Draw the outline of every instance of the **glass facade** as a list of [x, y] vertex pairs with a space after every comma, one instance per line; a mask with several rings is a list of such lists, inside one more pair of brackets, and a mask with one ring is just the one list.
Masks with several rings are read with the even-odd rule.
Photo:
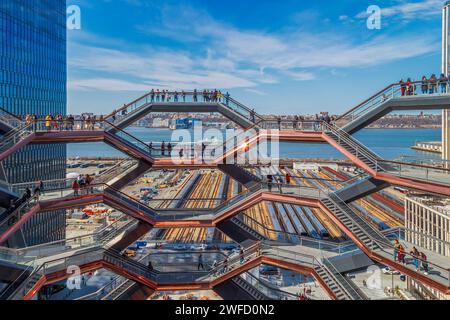
[[[18, 115], [35, 114], [42, 117], [48, 114], [66, 114], [66, 0], [0, 0], [0, 107]], [[6, 175], [10, 183], [57, 179], [65, 177], [66, 157], [66, 145], [31, 145], [11, 156], [3, 164]], [[56, 212], [37, 214], [21, 229], [28, 246], [65, 237], [65, 215]]]

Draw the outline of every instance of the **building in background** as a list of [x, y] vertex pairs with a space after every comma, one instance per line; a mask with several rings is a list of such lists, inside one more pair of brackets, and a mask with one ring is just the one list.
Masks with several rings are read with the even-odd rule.
[[[41, 117], [50, 114], [66, 115], [66, 59], [66, 0], [8, 0], [0, 2], [0, 107], [18, 115], [35, 114]], [[58, 145], [37, 145], [29, 146], [9, 157], [3, 164], [6, 175], [10, 183], [14, 183], [65, 178], [66, 156], [66, 147], [63, 143]], [[65, 215], [60, 212], [38, 214], [24, 225], [21, 231], [28, 245], [60, 239], [65, 237]]]
[[[405, 240], [408, 242], [430, 251], [450, 258], [450, 199], [445, 197], [425, 195], [410, 195], [405, 198]], [[418, 283], [409, 278], [409, 285], [414, 288], [423, 296], [431, 298], [444, 299], [450, 299], [450, 296], [441, 293]]]

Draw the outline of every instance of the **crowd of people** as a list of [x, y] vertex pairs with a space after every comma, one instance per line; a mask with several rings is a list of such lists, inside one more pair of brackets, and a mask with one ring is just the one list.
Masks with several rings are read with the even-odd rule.
[[[439, 78], [433, 73], [428, 79], [424, 74], [420, 82], [421, 94], [447, 93], [449, 88], [450, 75], [446, 76], [442, 73]], [[417, 83], [408, 78], [405, 82], [402, 78], [399, 83], [402, 96], [417, 95]]]
[[23, 117], [27, 126], [32, 126], [33, 130], [44, 129], [48, 131], [56, 130], [59, 131], [73, 131], [77, 122], [79, 125], [76, 129], [83, 130], [94, 130], [97, 123], [101, 128], [102, 127], [104, 119], [103, 115], [98, 116], [94, 115], [88, 115], [84, 114], [79, 117], [79, 119], [72, 115], [61, 116], [60, 114], [53, 115], [48, 113], [44, 118], [40, 118], [35, 114], [28, 114]]
[[282, 130], [284, 126], [284, 128], [297, 130], [310, 129], [304, 126], [308, 123], [312, 123], [313, 129], [316, 131], [321, 131], [323, 123], [332, 124], [336, 120], [336, 116], [330, 116], [328, 112], [321, 112], [320, 114], [316, 114], [311, 118], [307, 118], [301, 115], [296, 115], [292, 118], [284, 120], [281, 116], [276, 118], [278, 130]]
[[[427, 261], [427, 257], [425, 253], [421, 252], [414, 246], [410, 252], [410, 256], [412, 257], [412, 263], [418, 272], [423, 270], [424, 274], [428, 276], [429, 269], [429, 265]], [[394, 261], [407, 265], [406, 256], [406, 251], [405, 246], [396, 239], [394, 242]]]
[[282, 188], [283, 185], [290, 185], [292, 177], [288, 172], [284, 176], [280, 175], [270, 175], [272, 174], [267, 175], [267, 179], [266, 179], [269, 192], [271, 192], [273, 187], [273, 186], [277, 186], [279, 190], [280, 193], [283, 193]]
[[86, 194], [93, 193], [94, 189], [93, 188], [95, 178], [88, 174], [86, 175], [79, 175], [77, 179], [75, 179], [72, 183], [72, 189], [74, 193], [74, 196], [78, 196]]
[[186, 102], [187, 95], [192, 95], [192, 102], [198, 102], [202, 100], [204, 102], [222, 102], [229, 103], [230, 95], [228, 92], [224, 94], [219, 90], [207, 90], [199, 91], [195, 88], [193, 92], [179, 91], [170, 91], [166, 90], [152, 89], [149, 94], [150, 98], [150, 102]]

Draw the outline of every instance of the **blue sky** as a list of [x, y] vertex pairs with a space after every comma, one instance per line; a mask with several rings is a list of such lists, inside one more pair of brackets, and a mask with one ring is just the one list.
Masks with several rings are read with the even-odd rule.
[[[235, 98], [262, 113], [303, 114], [325, 111], [340, 113], [354, 106], [371, 95], [403, 77], [418, 79], [424, 74], [440, 73], [441, 55], [441, 12], [442, 0], [387, 0], [383, 1], [349, 0], [316, 0], [312, 1], [294, 0], [273, 1], [265, 0], [189, 0], [68, 0], [68, 4], [75, 4], [81, 7], [82, 30], [68, 30], [68, 110], [73, 113], [90, 110], [97, 113], [105, 113], [139, 96], [152, 88], [184, 89], [203, 88], [218, 88], [229, 92]], [[369, 5], [378, 5], [382, 10], [381, 30], [369, 30], [366, 26], [366, 10]]]

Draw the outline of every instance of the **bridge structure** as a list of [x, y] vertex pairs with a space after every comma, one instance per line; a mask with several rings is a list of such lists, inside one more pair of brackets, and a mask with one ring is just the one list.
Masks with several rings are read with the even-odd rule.
[[[0, 127], [3, 137], [0, 141], [0, 162], [27, 144], [52, 143], [105, 142], [134, 159], [118, 165], [104, 174], [83, 195], [72, 192], [70, 179], [48, 182], [45, 196], [28, 198], [22, 205], [1, 215], [0, 228], [0, 244], [5, 245], [28, 219], [39, 212], [78, 207], [89, 204], [104, 203], [132, 218], [116, 225], [109, 233], [89, 237], [85, 245], [74, 246], [75, 250], [49, 254], [48, 246], [38, 249], [39, 265], [30, 269], [12, 283], [8, 292], [2, 297], [12, 299], [33, 297], [41, 286], [61, 279], [69, 262], [75, 259], [84, 271], [106, 268], [144, 285], [152, 290], [217, 288], [232, 281], [246, 287], [236, 276], [260, 264], [274, 265], [313, 276], [320, 283], [333, 299], [362, 299], [363, 295], [347, 281], [342, 281], [341, 275], [325, 257], [318, 259], [315, 251], [308, 256], [317, 258], [307, 263], [298, 256], [287, 258], [272, 244], [236, 217], [239, 213], [263, 201], [272, 201], [320, 208], [352, 241], [356, 250], [362, 251], [372, 260], [400, 271], [410, 277], [446, 294], [450, 294], [450, 259], [430, 253], [426, 255], [433, 271], [426, 275], [417, 271], [409, 259], [409, 263], [401, 264], [394, 258], [395, 249], [389, 237], [373, 227], [350, 207], [349, 203], [393, 185], [450, 196], [450, 172], [444, 164], [425, 164], [413, 161], [405, 162], [384, 160], [351, 135], [393, 110], [450, 109], [450, 93], [423, 94], [414, 90], [412, 95], [403, 95], [399, 85], [393, 84], [339, 117], [336, 122], [286, 120], [265, 118], [230, 97], [220, 97], [214, 101], [198, 101], [203, 97], [190, 91], [177, 101], [157, 102], [154, 95], [149, 93], [113, 112], [87, 129], [84, 122], [77, 123], [68, 130], [48, 130], [39, 120], [32, 123], [24, 123], [17, 117], [5, 112], [0, 113]], [[207, 274], [181, 273], [178, 279], [174, 274], [156, 273], [135, 261], [130, 261], [118, 253], [153, 228], [174, 228], [216, 227], [244, 247], [249, 254], [226, 273], [212, 270]], [[271, 139], [294, 142], [327, 143], [338, 150], [367, 173], [346, 183], [345, 187], [336, 191], [280, 184], [276, 185], [252, 174], [244, 166], [233, 163], [237, 153], [248, 153], [251, 148]], [[245, 186], [242, 193], [210, 210], [152, 208], [119, 191], [150, 169], [217, 168]], [[184, 146], [184, 155], [179, 157], [151, 146], [124, 130], [129, 126], [151, 112], [218, 112], [243, 128], [247, 134], [245, 141], [206, 159], [196, 151], [195, 146]], [[8, 252], [1, 257], [9, 263], [29, 264], [28, 254], [37, 251], [3, 248]], [[3, 204], [12, 199], [17, 198], [30, 183], [1, 188]], [[314, 250], [303, 242], [294, 249], [285, 246], [285, 251], [302, 249]], [[62, 263], [60, 269], [55, 269], [55, 256]], [[110, 247], [106, 244], [118, 237], [118, 242]]]

